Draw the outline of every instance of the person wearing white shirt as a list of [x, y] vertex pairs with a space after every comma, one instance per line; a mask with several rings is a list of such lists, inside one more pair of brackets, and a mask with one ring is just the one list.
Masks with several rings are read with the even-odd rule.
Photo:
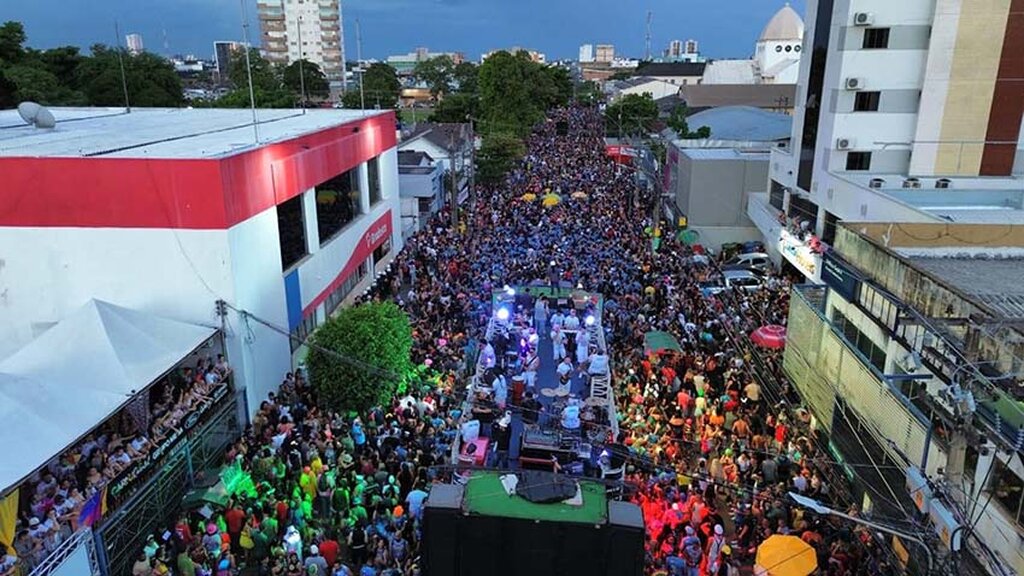
[[577, 363], [580, 364], [584, 363], [589, 357], [589, 342], [590, 338], [587, 331], [581, 331], [576, 338], [576, 349]]
[[535, 386], [536, 375], [540, 365], [540, 358], [535, 349], [531, 348], [527, 355], [524, 366], [523, 376], [528, 389], [533, 390]]
[[577, 315], [575, 310], [572, 310], [569, 316], [566, 317], [564, 321], [564, 328], [567, 330], [578, 330], [580, 325], [580, 321]]
[[487, 370], [494, 367], [496, 363], [496, 353], [493, 345], [488, 341], [484, 347], [480, 354], [480, 361]]
[[575, 404], [571, 403], [562, 410], [561, 421], [562, 427], [568, 430], [577, 430], [580, 426], [580, 407]]
[[560, 358], [565, 357], [566, 353], [566, 347], [565, 349], [566, 340], [565, 336], [560, 327], [556, 326], [552, 330], [551, 335], [553, 350], [553, 358]]
[[561, 329], [565, 321], [565, 317], [560, 310], [556, 310], [556, 311], [551, 317], [551, 322], [552, 328], [557, 328]]

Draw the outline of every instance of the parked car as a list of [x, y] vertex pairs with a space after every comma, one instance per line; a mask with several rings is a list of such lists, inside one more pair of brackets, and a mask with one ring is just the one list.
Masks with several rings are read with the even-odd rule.
[[763, 278], [759, 274], [746, 270], [726, 270], [722, 272], [725, 286], [732, 288], [737, 288], [748, 291], [755, 291], [761, 288], [765, 283]]
[[742, 265], [765, 271], [772, 268], [773, 265], [769, 257], [766, 253], [758, 252], [740, 254], [726, 261], [724, 265]]

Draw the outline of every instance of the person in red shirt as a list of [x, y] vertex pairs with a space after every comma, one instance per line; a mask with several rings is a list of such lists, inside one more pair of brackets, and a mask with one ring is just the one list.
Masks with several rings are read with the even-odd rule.
[[182, 515], [179, 519], [178, 523], [175, 528], [176, 533], [183, 543], [187, 546], [191, 544], [193, 540], [193, 535], [190, 527], [188, 523], [188, 519], [186, 515]]
[[335, 539], [333, 533], [329, 533], [324, 541], [319, 544], [319, 550], [320, 554], [327, 562], [329, 566], [333, 566], [337, 558], [339, 550], [339, 544]]
[[240, 545], [240, 536], [246, 520], [246, 514], [237, 503], [229, 505], [229, 509], [225, 512], [224, 516], [230, 538], [230, 544], [233, 553], [238, 554], [242, 552]]

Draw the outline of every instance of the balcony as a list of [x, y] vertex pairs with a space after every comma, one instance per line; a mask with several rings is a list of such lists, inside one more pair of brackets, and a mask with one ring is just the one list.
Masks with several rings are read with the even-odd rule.
[[773, 180], [786, 187], [791, 188], [796, 188], [796, 178], [798, 162], [791, 149], [785, 148], [773, 148], [770, 157], [770, 162], [769, 177]]
[[770, 204], [768, 193], [752, 193], [748, 195], [747, 214], [750, 219], [761, 232], [764, 237], [765, 242], [773, 247], [777, 246], [781, 230], [782, 212]]
[[[822, 254], [812, 247], [812, 242], [803, 239], [793, 231], [783, 228], [780, 232], [777, 248], [780, 254], [791, 264], [806, 276], [806, 278], [816, 284], [821, 284], [821, 276]], [[806, 238], [810, 238], [814, 235], [808, 234]]]

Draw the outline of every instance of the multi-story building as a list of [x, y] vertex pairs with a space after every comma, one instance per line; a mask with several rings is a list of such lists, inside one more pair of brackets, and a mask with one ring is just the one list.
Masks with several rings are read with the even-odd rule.
[[865, 512], [877, 518], [901, 517], [916, 508], [924, 525], [931, 524], [935, 536], [925, 550], [907, 540], [888, 542], [895, 549], [907, 550], [915, 573], [921, 573], [930, 556], [935, 565], [953, 559], [961, 566], [971, 566], [970, 557], [992, 574], [1024, 573], [1022, 496], [1024, 492], [1024, 398], [1021, 367], [1024, 363], [1024, 306], [1024, 214], [1019, 203], [1009, 216], [1016, 224], [981, 224], [882, 222], [845, 222], [838, 225], [833, 249], [826, 254], [821, 275], [824, 285], [804, 284], [792, 290], [783, 368], [809, 410], [815, 430], [828, 443], [832, 458], [844, 464]]
[[258, 0], [258, 14], [260, 23], [263, 55], [273, 63], [285, 65], [303, 58], [317, 64], [332, 83], [342, 83], [345, 77], [345, 57], [341, 0]]
[[613, 44], [599, 44], [595, 46], [595, 56], [594, 61], [600, 63], [606, 63], [610, 64], [615, 58], [615, 49]]
[[58, 129], [48, 131], [25, 125], [14, 110], [0, 112], [0, 168], [5, 177], [4, 192], [19, 200], [0, 213], [0, 245], [22, 247], [5, 255], [1, 292], [8, 306], [0, 308], [0, 356], [5, 356], [28, 343], [43, 330], [94, 298], [147, 313], [196, 324], [219, 325], [214, 302], [220, 298], [252, 317], [231, 312], [227, 320], [235, 329], [225, 336], [225, 351], [235, 368], [236, 384], [246, 389], [250, 414], [300, 359], [301, 344], [329, 314], [361, 293], [402, 247], [394, 113], [316, 109], [299, 116], [291, 110], [259, 110], [258, 141], [249, 111], [218, 109], [133, 109], [131, 115], [110, 108], [52, 110]]
[[397, 74], [401, 76], [406, 76], [411, 75], [416, 65], [420, 62], [443, 56], [449, 57], [455, 65], [465, 62], [465, 55], [460, 52], [430, 52], [426, 47], [418, 47], [413, 52], [402, 55], [393, 55], [387, 57], [386, 62], [395, 69]]
[[694, 39], [689, 39], [685, 42], [683, 50], [683, 54], [699, 54], [699, 48], [698, 41]]
[[594, 51], [594, 44], [582, 44], [579, 49], [579, 54], [578, 61], [581, 63], [589, 63], [594, 62], [595, 58]]
[[543, 64], [546, 64], [546, 54], [531, 50], [518, 46], [513, 46], [512, 48], [506, 49], [493, 50], [483, 54], [481, 57], [481, 62], [485, 60], [492, 55], [500, 51], [505, 51], [514, 55], [520, 52], [526, 52], [532, 62]]
[[230, 75], [232, 58], [234, 54], [244, 50], [244, 43], [233, 41], [216, 41], [214, 44], [214, 59], [217, 72], [220, 82], [226, 82]]
[[683, 41], [679, 40], [672, 40], [669, 45], [666, 51], [666, 56], [670, 58], [675, 58], [680, 57], [683, 53]]
[[747, 211], [764, 234], [771, 253], [786, 260], [812, 280], [819, 280], [822, 261], [820, 251], [810, 249], [805, 239], [832, 244], [839, 220], [919, 222], [1004, 222], [1024, 184], [1024, 142], [1021, 138], [1024, 93], [1018, 89], [1024, 79], [1020, 58], [1024, 32], [1020, 5], [1008, 1], [979, 3], [968, 0], [908, 0], [903, 2], [810, 0], [801, 62], [791, 148], [773, 150], [768, 195], [753, 195]]
[[136, 33], [126, 35], [126, 47], [130, 55], [138, 55], [144, 51], [143, 39], [141, 35]]
[[701, 83], [720, 85], [782, 84], [795, 85], [798, 79], [799, 65], [801, 59], [804, 24], [799, 15], [787, 4], [773, 15], [762, 31], [755, 44], [754, 57], [749, 59], [726, 59], [714, 60], [708, 64]]

